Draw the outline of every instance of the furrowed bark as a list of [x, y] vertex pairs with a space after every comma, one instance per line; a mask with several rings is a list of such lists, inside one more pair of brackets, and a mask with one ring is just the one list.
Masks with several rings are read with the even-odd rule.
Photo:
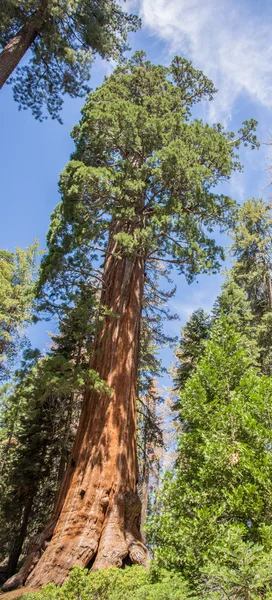
[[64, 502], [52, 539], [36, 566], [27, 579], [26, 586], [38, 587], [52, 581], [59, 585], [63, 584], [74, 564], [97, 569], [122, 565], [124, 561], [146, 565], [149, 555], [142, 541], [140, 530], [141, 504], [137, 492], [137, 480], [138, 474], [136, 444], [136, 387], [140, 321], [144, 279], [144, 258], [116, 256], [116, 243], [113, 236], [116, 229], [112, 228], [105, 264], [101, 303], [111, 311], [105, 318], [94, 345], [94, 356], [91, 362], [91, 368], [96, 370], [113, 393], [89, 391], [85, 396], [80, 421], [68, 470], [73, 471]]
[[69, 464], [59, 490], [51, 518], [46, 524], [42, 531], [37, 534], [30, 540], [25, 561], [20, 570], [6, 581], [3, 586], [3, 591], [13, 590], [19, 587], [23, 586], [29, 574], [38, 562], [43, 552], [51, 539], [60, 513], [74, 472], [73, 462], [69, 460]]
[[40, 32], [41, 31], [45, 21], [44, 15], [40, 12], [37, 12], [31, 16], [27, 22], [18, 33], [4, 48], [0, 55], [0, 89], [1, 89], [17, 66]]

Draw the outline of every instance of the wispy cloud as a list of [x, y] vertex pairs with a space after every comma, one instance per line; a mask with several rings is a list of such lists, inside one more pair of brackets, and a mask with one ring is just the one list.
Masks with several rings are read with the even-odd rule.
[[220, 286], [222, 283], [222, 276], [218, 275], [216, 279], [213, 283], [214, 285], [212, 289], [208, 286], [203, 290], [191, 289], [198, 284], [193, 284], [186, 296], [186, 301], [180, 300], [176, 297], [170, 301], [170, 309], [178, 315], [181, 321], [175, 323], [175, 330], [180, 330], [180, 327], [184, 325], [188, 320], [193, 312], [200, 308], [204, 308], [205, 312], [210, 313], [212, 309], [217, 296], [220, 290]]
[[251, 12], [252, 5], [245, 0], [238, 3], [234, 0], [209, 0], [205, 2], [201, 0], [138, 0], [138, 7], [144, 26], [166, 43], [170, 55], [174, 52], [186, 55], [213, 80], [219, 89], [216, 100], [211, 105], [209, 118], [216, 120], [221, 119], [228, 120], [231, 116], [232, 108], [239, 94], [246, 94], [253, 100], [268, 108], [272, 108], [272, 47], [271, 24], [272, 9], [262, 1], [259, 4], [259, 15]]

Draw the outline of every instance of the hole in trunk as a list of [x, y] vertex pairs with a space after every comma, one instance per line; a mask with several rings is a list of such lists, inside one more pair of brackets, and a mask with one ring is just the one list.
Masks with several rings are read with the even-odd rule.
[[90, 571], [92, 568], [94, 564], [96, 557], [97, 553], [94, 553], [94, 554], [88, 563], [85, 568], [86, 568]]
[[120, 568], [124, 568], [123, 569], [129, 566], [129, 567], [133, 565], [133, 563], [129, 555], [129, 553], [122, 561], [122, 567]]

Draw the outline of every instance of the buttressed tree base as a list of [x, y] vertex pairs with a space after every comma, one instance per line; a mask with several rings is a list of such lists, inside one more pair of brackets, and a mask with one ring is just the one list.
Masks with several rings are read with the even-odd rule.
[[62, 585], [74, 564], [96, 569], [133, 563], [147, 565], [148, 553], [142, 539], [140, 529], [141, 506], [137, 491], [136, 416], [136, 393], [140, 327], [145, 283], [145, 268], [163, 262], [170, 268], [174, 266], [190, 280], [199, 272], [209, 272], [218, 269], [222, 251], [209, 236], [214, 225], [228, 223], [231, 218], [234, 202], [228, 197], [214, 193], [214, 185], [239, 167], [235, 150], [243, 139], [255, 145], [255, 122], [247, 123], [237, 139], [233, 133], [225, 134], [220, 126], [211, 127], [190, 118], [190, 109], [194, 103], [206, 98], [211, 99], [215, 90], [212, 83], [184, 59], [176, 57], [169, 68], [151, 65], [140, 51], [124, 65], [119, 66], [98, 90], [89, 96], [80, 125], [73, 130], [77, 148], [61, 179], [62, 202], [55, 211], [48, 238], [50, 251], [43, 261], [40, 285], [44, 292], [72, 268], [84, 264], [91, 284], [97, 279], [98, 259], [103, 262], [100, 293], [100, 310], [90, 367], [91, 371], [98, 373], [101, 384], [90, 386], [85, 394], [81, 416], [73, 450], [51, 522], [32, 544], [25, 565], [19, 573], [6, 583], [6, 589], [25, 583], [31, 587], [40, 587], [51, 581]]

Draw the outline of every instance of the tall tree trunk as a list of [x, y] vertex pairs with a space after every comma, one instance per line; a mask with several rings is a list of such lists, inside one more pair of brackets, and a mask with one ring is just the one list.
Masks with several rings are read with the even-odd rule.
[[[147, 409], [147, 415], [145, 415], [144, 427], [143, 444], [142, 450], [143, 452], [141, 480], [141, 488], [140, 492], [141, 504], [141, 526], [142, 528], [147, 519], [148, 502], [149, 482], [150, 476], [150, 472], [148, 450], [148, 445], [150, 437], [150, 397], [148, 393], [145, 396], [145, 405]], [[143, 538], [146, 542], [146, 535], [147, 534], [143, 533]]]
[[28, 524], [30, 516], [36, 489], [33, 489], [28, 497], [26, 504], [23, 511], [23, 516], [21, 526], [17, 536], [16, 537], [9, 557], [7, 569], [7, 574], [10, 578], [16, 571], [17, 566], [24, 542], [26, 537]]
[[266, 283], [267, 287], [268, 301], [269, 311], [272, 311], [272, 287], [270, 271], [267, 268], [266, 277]]
[[122, 566], [124, 560], [146, 565], [148, 554], [142, 540], [140, 529], [141, 505], [137, 492], [136, 413], [136, 389], [140, 323], [144, 278], [144, 259], [140, 257], [119, 257], [115, 254], [117, 249], [114, 234], [117, 229], [113, 226], [111, 232], [105, 264], [101, 303], [112, 311], [105, 318], [94, 344], [94, 354], [91, 365], [111, 389], [112, 393], [89, 391], [85, 396], [79, 425], [66, 477], [68, 485], [64, 483], [63, 493], [59, 498], [59, 506], [63, 504], [52, 539], [33, 571], [29, 575], [26, 584], [30, 586], [41, 586], [51, 581], [59, 585], [67, 578], [69, 571], [75, 564], [99, 569], [111, 566]]
[[18, 33], [4, 48], [0, 55], [0, 90], [4, 84], [17, 66], [24, 55], [34, 41], [41, 30], [45, 21], [44, 13], [38, 11], [32, 15]]
[[[67, 410], [67, 416], [65, 426], [64, 436], [62, 442], [60, 461], [58, 471], [58, 475], [57, 480], [58, 484], [61, 484], [67, 467], [70, 452], [69, 451], [69, 440], [71, 432], [72, 417], [76, 394], [72, 393], [70, 395]], [[70, 448], [71, 450], [71, 445]]]
[[[141, 511], [141, 527], [146, 523], [148, 510], [148, 506], [149, 486], [150, 472], [148, 459], [146, 456], [146, 460], [143, 473], [143, 478], [141, 492], [141, 502], [142, 506]], [[146, 535], [147, 534], [143, 533], [143, 538], [145, 542], [146, 540]]]

